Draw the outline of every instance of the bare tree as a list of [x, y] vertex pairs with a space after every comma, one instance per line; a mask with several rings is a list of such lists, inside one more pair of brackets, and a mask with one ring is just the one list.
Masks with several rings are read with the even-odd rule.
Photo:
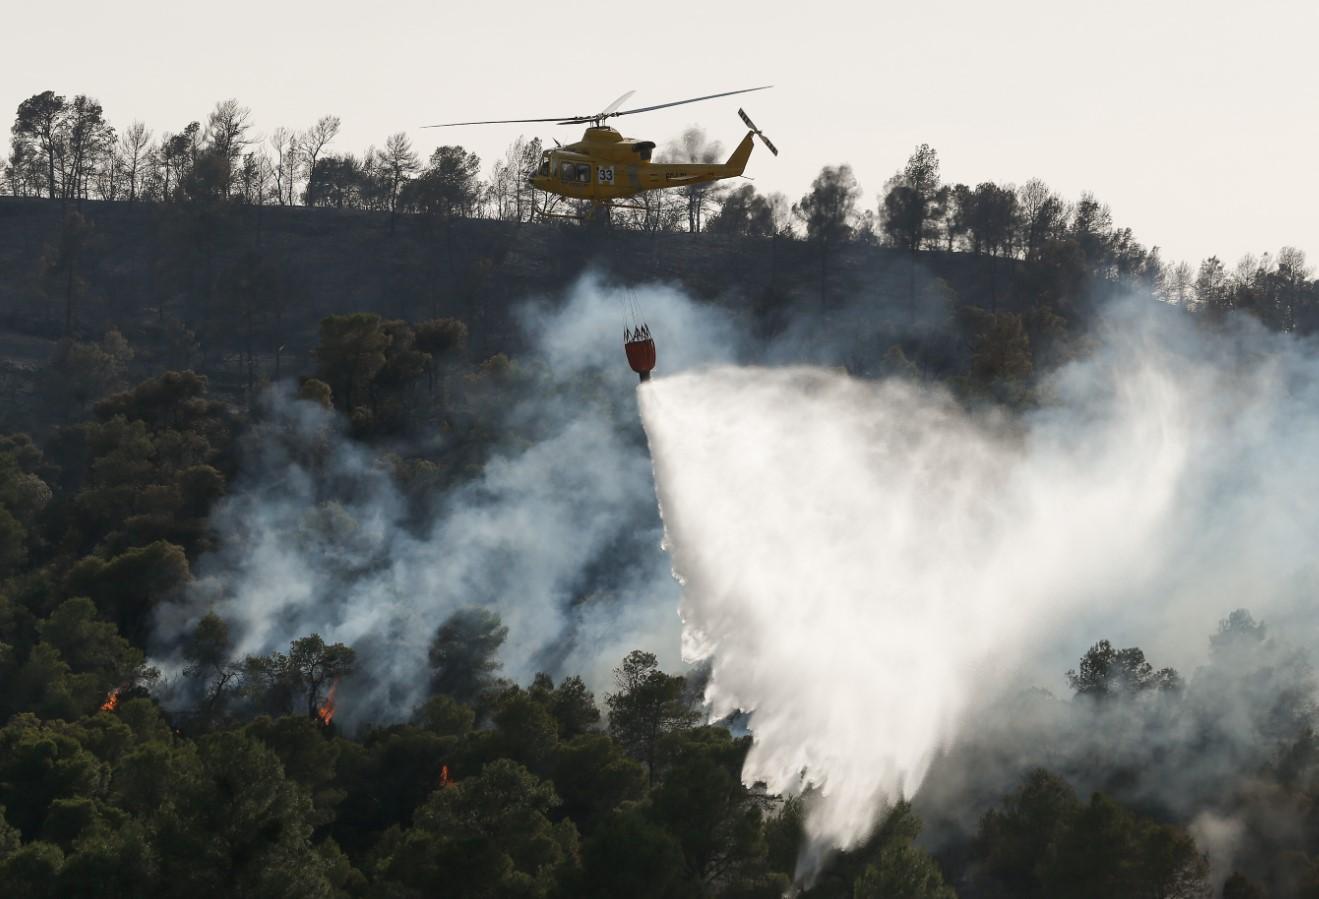
[[612, 211], [611, 220], [614, 226], [655, 234], [679, 231], [686, 212], [686, 200], [673, 190], [651, 190], [636, 195], [629, 200], [630, 205]]
[[391, 214], [391, 232], [394, 227], [399, 195], [402, 185], [419, 169], [419, 159], [405, 132], [399, 132], [387, 138], [384, 152], [378, 156], [379, 161], [389, 188], [388, 197], [388, 208]]
[[1285, 246], [1280, 249], [1277, 258], [1278, 271], [1289, 284], [1303, 284], [1310, 279], [1312, 272], [1312, 267], [1308, 265], [1305, 252], [1295, 247]]
[[520, 136], [508, 146], [503, 157], [494, 164], [488, 189], [488, 200], [492, 203], [494, 216], [499, 219], [519, 222], [530, 219], [533, 213], [534, 194], [535, 188], [529, 183], [529, 176], [540, 166], [542, 147], [539, 138], [528, 141], [524, 136]]
[[1190, 264], [1184, 261], [1170, 268], [1163, 282], [1161, 294], [1166, 302], [1186, 308], [1190, 308], [1195, 303], [1195, 274]]
[[1215, 256], [1201, 261], [1193, 287], [1194, 298], [1193, 302], [1194, 308], [1206, 310], [1212, 316], [1224, 315], [1231, 306], [1231, 287], [1229, 278], [1222, 262]]
[[536, 190], [529, 180], [530, 176], [537, 170], [541, 162], [542, 152], [542, 145], [539, 137], [523, 143], [520, 137], [521, 155], [517, 163], [517, 177], [515, 181], [515, 212], [517, 221], [530, 220], [534, 215], [535, 202], [534, 195]]
[[792, 204], [782, 192], [775, 192], [768, 195], [766, 199], [769, 206], [775, 237], [794, 237], [794, 228], [795, 216]]
[[1027, 260], [1034, 261], [1047, 244], [1063, 234], [1066, 229], [1066, 216], [1067, 208], [1065, 202], [1040, 179], [1030, 179], [1016, 192], [1021, 213], [1021, 226], [1024, 232], [1021, 239]]
[[208, 117], [207, 129], [211, 144], [223, 167], [221, 191], [225, 197], [229, 196], [236, 171], [244, 149], [250, 142], [247, 136], [250, 126], [251, 109], [239, 104], [237, 100], [232, 98], [217, 103], [215, 108]]
[[97, 155], [94, 171], [97, 194], [100, 199], [113, 201], [119, 199], [121, 192], [124, 188], [123, 182], [126, 175], [126, 167], [119, 141], [115, 135], [114, 130], [110, 128]]
[[251, 205], [265, 205], [268, 197], [273, 191], [273, 167], [267, 154], [259, 148], [248, 152], [243, 155], [241, 164], [234, 173], [234, 185], [243, 203]]
[[1304, 251], [1290, 246], [1283, 246], [1277, 256], [1274, 284], [1283, 329], [1290, 331], [1295, 330], [1298, 309], [1304, 304], [1304, 295], [1313, 269], [1308, 265]]
[[121, 162], [127, 182], [128, 199], [131, 203], [137, 199], [138, 187], [142, 177], [142, 169], [146, 164], [150, 154], [150, 142], [152, 134], [141, 121], [135, 120], [119, 139], [119, 151]]
[[503, 158], [495, 162], [492, 168], [489, 189], [489, 198], [494, 207], [494, 217], [499, 220], [507, 220], [511, 218], [516, 205], [513, 197], [515, 189], [516, 167], [512, 160], [516, 158], [516, 142], [508, 147]]
[[[693, 126], [685, 130], [678, 140], [670, 143], [665, 153], [666, 161], [671, 161], [698, 164], [715, 164], [723, 158], [721, 143], [709, 141], [703, 129]], [[684, 186], [679, 190], [687, 202], [688, 218], [688, 230], [696, 234], [701, 230], [706, 206], [723, 191], [724, 187], [716, 181]]]
[[274, 171], [276, 200], [281, 205], [292, 205], [294, 201], [294, 183], [300, 149], [298, 134], [280, 125], [271, 135], [268, 142], [275, 155]]
[[314, 205], [315, 199], [313, 195], [312, 176], [318, 159], [328, 144], [332, 142], [338, 134], [341, 126], [341, 120], [336, 116], [326, 115], [317, 120], [315, 124], [300, 136], [299, 142], [308, 184], [305, 201], [309, 206]]
[[[361, 209], [391, 211], [392, 177], [386, 151], [378, 150], [372, 145], [364, 153], [356, 177], [357, 183], [356, 200]], [[399, 183], [406, 183], [407, 179], [406, 174]], [[393, 227], [393, 219], [391, 215], [391, 230]]]

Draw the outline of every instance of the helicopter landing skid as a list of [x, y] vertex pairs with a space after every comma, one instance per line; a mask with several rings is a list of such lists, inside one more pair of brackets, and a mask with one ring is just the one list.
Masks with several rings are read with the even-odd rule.
[[625, 209], [630, 210], [647, 211], [647, 206], [635, 203], [619, 203], [612, 201], [592, 202], [590, 207], [580, 212], [574, 212], [562, 213], [549, 211], [548, 201], [544, 208], [538, 208], [533, 200], [532, 210], [535, 217], [568, 219], [576, 221], [592, 221], [602, 219], [607, 222], [613, 210]]

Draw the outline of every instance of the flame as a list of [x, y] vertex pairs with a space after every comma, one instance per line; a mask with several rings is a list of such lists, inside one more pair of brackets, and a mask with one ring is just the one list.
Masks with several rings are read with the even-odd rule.
[[448, 766], [446, 765], [442, 765], [440, 773], [439, 786], [442, 789], [451, 786], [451, 781]]
[[316, 711], [316, 716], [323, 726], [329, 726], [335, 714], [335, 697], [339, 680], [337, 677], [332, 684], [327, 694], [325, 701]]
[[100, 710], [108, 712], [114, 711], [117, 707], [119, 703], [121, 688], [115, 686], [107, 695], [105, 701], [100, 705]]

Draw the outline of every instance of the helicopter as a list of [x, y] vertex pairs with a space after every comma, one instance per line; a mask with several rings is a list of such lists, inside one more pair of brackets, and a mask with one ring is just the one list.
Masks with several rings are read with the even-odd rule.
[[[532, 187], [565, 198], [590, 202], [592, 215], [614, 208], [645, 209], [638, 204], [618, 203], [646, 191], [676, 188], [742, 176], [757, 136], [775, 157], [779, 151], [740, 107], [738, 112], [749, 131], [724, 163], [671, 163], [651, 161], [656, 142], [627, 138], [605, 123], [612, 118], [772, 88], [772, 84], [631, 109], [619, 109], [636, 91], [628, 91], [598, 113], [590, 115], [448, 123], [423, 126], [428, 128], [521, 123], [588, 124], [581, 141], [566, 145], [543, 151], [539, 167], [527, 176]], [[538, 210], [541, 215], [569, 217], [553, 213]]]

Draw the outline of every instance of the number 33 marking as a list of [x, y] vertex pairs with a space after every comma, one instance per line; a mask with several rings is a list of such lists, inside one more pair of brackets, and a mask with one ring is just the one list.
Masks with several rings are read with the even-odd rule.
[[613, 167], [604, 167], [602, 166], [598, 168], [598, 179], [600, 184], [612, 184], [614, 181], [614, 171]]

